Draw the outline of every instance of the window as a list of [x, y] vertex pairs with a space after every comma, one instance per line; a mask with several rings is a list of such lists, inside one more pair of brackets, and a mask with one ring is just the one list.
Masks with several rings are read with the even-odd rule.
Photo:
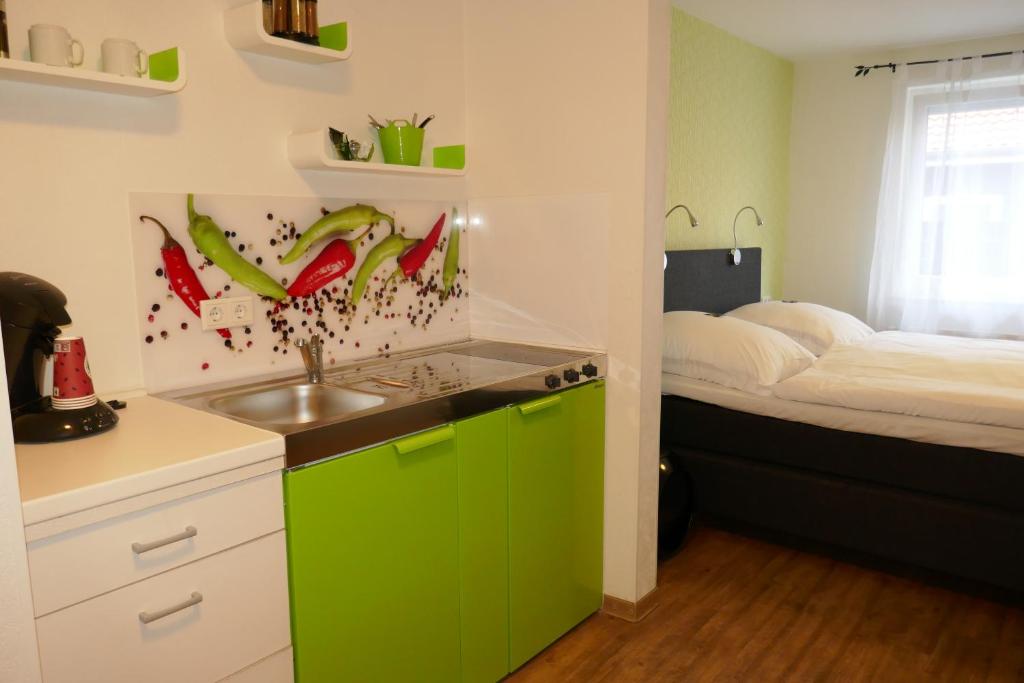
[[891, 126], [879, 210], [870, 302], [870, 319], [877, 328], [964, 335], [1024, 338], [1024, 90], [1017, 77], [994, 79], [952, 79], [939, 83], [907, 87], [897, 94]]

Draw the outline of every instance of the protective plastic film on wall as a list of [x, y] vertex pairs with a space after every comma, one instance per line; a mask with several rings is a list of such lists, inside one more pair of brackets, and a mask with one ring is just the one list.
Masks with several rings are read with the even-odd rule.
[[607, 348], [609, 294], [618, 289], [609, 285], [609, 241], [611, 229], [609, 200], [606, 195], [561, 195], [472, 199], [467, 233], [471, 239], [472, 307], [473, 335], [510, 341], [598, 350]]

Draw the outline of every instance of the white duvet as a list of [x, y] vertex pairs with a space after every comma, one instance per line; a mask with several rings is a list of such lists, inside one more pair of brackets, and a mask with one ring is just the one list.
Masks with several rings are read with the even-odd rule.
[[817, 360], [812, 367], [774, 386], [773, 395], [787, 400], [972, 423], [1024, 429], [1024, 341], [984, 340], [898, 332], [882, 332], [855, 344], [834, 346]]

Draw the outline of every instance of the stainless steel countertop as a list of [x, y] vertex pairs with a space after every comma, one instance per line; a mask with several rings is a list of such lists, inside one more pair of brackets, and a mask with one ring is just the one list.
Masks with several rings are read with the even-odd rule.
[[[314, 421], [277, 424], [243, 418], [217, 410], [225, 397], [303, 384], [305, 375], [276, 377], [163, 393], [159, 397], [285, 435], [287, 468], [300, 467], [423, 430], [540, 396], [576, 383], [605, 377], [606, 361], [604, 354], [575, 350], [486, 341], [471, 341], [421, 349], [386, 358], [376, 358], [326, 370], [324, 385], [339, 387], [383, 398], [379, 405]], [[587, 364], [592, 368], [593, 377], [580, 376], [575, 382], [567, 381]], [[558, 386], [547, 385], [552, 375], [559, 378]]]

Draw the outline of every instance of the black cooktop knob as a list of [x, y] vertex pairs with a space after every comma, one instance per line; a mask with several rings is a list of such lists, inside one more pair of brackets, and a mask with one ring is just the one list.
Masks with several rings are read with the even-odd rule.
[[587, 362], [582, 368], [582, 374], [589, 378], [595, 377], [598, 373], [598, 368], [594, 364]]
[[561, 385], [561, 379], [556, 375], [552, 374], [545, 377], [545, 385], [550, 389], [558, 389]]
[[571, 368], [565, 370], [563, 374], [564, 379], [569, 383], [573, 383], [578, 382], [580, 378], [580, 373], [576, 370]]

